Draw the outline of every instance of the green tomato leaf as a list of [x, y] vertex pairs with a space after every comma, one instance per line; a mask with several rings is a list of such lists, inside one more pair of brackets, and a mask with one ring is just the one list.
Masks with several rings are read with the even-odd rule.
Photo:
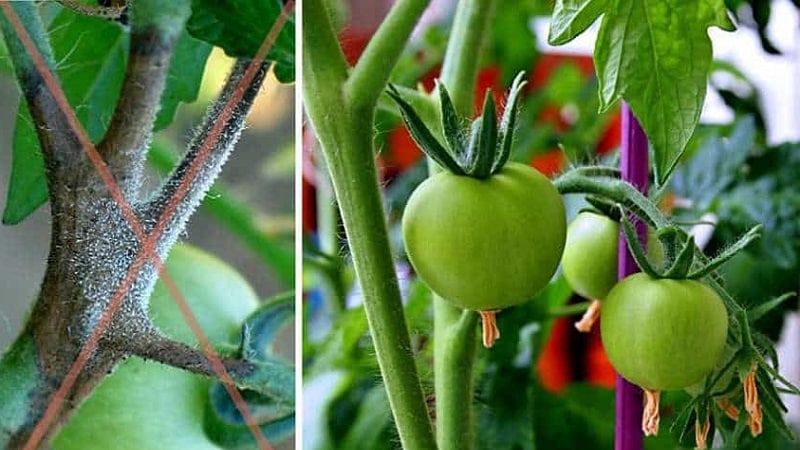
[[676, 0], [618, 0], [606, 11], [598, 36], [594, 54], [599, 83], [601, 111], [605, 111], [621, 97], [626, 100], [647, 134], [655, 152], [654, 164], [657, 184], [664, 184], [680, 157], [697, 124], [706, 92], [706, 85], [712, 57], [711, 43], [706, 29], [714, 25], [731, 31], [732, 25], [727, 16], [723, 0], [708, 0], [687, 2]]
[[178, 106], [181, 102], [189, 103], [195, 101], [202, 81], [206, 61], [211, 51], [212, 46], [200, 40], [195, 39], [184, 30], [178, 40], [171, 60], [164, 91], [161, 98], [161, 107], [155, 120], [154, 131], [164, 129], [172, 123]]
[[391, 410], [384, 386], [378, 385], [371, 388], [361, 401], [355, 419], [349, 428], [340, 448], [371, 450], [386, 449], [387, 434], [393, 433]]
[[[118, 25], [99, 19], [76, 14], [64, 9], [48, 27], [55, 59], [58, 63], [57, 73], [67, 98], [92, 140], [97, 140], [102, 136], [115, 106], [122, 81], [125, 61], [127, 36]], [[44, 172], [44, 165], [33, 123], [26, 106], [22, 103], [17, 117], [12, 144], [12, 167], [7, 201], [3, 217], [3, 224], [18, 224], [48, 200]]]
[[262, 360], [270, 354], [270, 347], [278, 333], [294, 316], [294, 293], [290, 292], [276, 297], [264, 304], [247, 318], [242, 328], [242, 336], [241, 353], [246, 360]]
[[[282, 2], [277, 0], [192, 0], [192, 14], [187, 24], [187, 30], [194, 37], [224, 49], [229, 56], [234, 57], [253, 58], [269, 31], [271, 25], [279, 15], [283, 6]], [[266, 59], [275, 62], [274, 71], [278, 80], [285, 83], [293, 82], [295, 78], [294, 41], [294, 16], [292, 16], [282, 28], [268, 54]]]
[[696, 152], [688, 162], [680, 166], [671, 180], [671, 185], [677, 195], [690, 199], [695, 203], [694, 207], [699, 211], [707, 211], [717, 197], [737, 179], [744, 168], [744, 164], [748, 156], [755, 145], [756, 132], [755, 123], [752, 117], [748, 117], [738, 122], [728, 138], [723, 138], [715, 132], [704, 140]]
[[[232, 401], [225, 387], [219, 382], [215, 382], [210, 391], [203, 418], [203, 429], [208, 438], [222, 447], [228, 449], [245, 449], [254, 448], [256, 443], [253, 435], [241, 414]], [[294, 432], [295, 424], [295, 415], [293, 410], [287, 411], [277, 407], [251, 391], [242, 392], [249, 410], [256, 419], [262, 432], [269, 442], [277, 442], [289, 436]]]
[[609, 0], [556, 0], [553, 12], [548, 39], [548, 42], [552, 45], [561, 45], [566, 44], [585, 31], [609, 6]]

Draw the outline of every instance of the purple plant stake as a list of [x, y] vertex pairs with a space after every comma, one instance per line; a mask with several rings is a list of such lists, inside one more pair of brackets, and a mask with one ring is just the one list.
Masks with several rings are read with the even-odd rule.
[[[641, 450], [643, 445], [643, 438], [641, 428], [643, 409], [643, 392], [639, 387], [630, 383], [617, 374], [616, 381], [615, 436], [615, 450]], [[646, 135], [627, 104], [623, 102], [621, 109], [622, 140], [621, 145], [621, 159], [620, 166], [623, 179], [629, 182], [642, 192], [646, 193], [648, 186], [648, 144]], [[627, 249], [624, 237], [620, 231], [618, 266], [618, 276], [620, 280], [631, 274], [639, 271], [638, 267]], [[633, 220], [640, 242], [644, 243], [646, 239], [646, 224], [635, 219]]]

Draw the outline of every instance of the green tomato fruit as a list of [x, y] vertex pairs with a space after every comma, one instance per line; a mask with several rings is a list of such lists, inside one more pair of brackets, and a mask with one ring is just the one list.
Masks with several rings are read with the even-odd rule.
[[[132, 357], [119, 365], [117, 369], [100, 384], [75, 413], [52, 443], [55, 450], [151, 450], [203, 450], [220, 448], [207, 439], [202, 428], [204, 407], [211, 380], [165, 365]], [[259, 306], [256, 294], [244, 278], [224, 262], [209, 254], [187, 245], [178, 245], [172, 249], [166, 262], [166, 268], [186, 300], [212, 344], [230, 342], [239, 331], [242, 321]], [[163, 284], [159, 281], [150, 300], [150, 314], [152, 319], [168, 336], [192, 345], [197, 342], [174, 301]]]
[[[587, 299], [602, 300], [618, 281], [618, 259], [619, 223], [603, 215], [590, 212], [580, 212], [570, 224], [567, 230], [566, 244], [561, 262], [565, 278], [575, 292]], [[652, 229], [648, 231], [647, 252], [650, 263], [657, 267], [663, 264], [663, 251]]]
[[565, 211], [561, 197], [548, 179], [530, 166], [510, 162], [498, 173], [484, 180], [441, 172], [424, 181], [414, 192], [408, 202], [402, 220], [403, 237], [408, 256], [417, 273], [435, 293], [459, 307], [471, 310], [495, 310], [518, 304], [528, 300], [547, 284], [557, 267], [564, 247], [566, 226]]
[[587, 299], [603, 299], [617, 282], [617, 269], [619, 228], [618, 223], [603, 215], [589, 212], [580, 212], [567, 229], [566, 243], [561, 262], [564, 276], [574, 291]]
[[637, 273], [622, 280], [612, 289], [604, 300], [601, 321], [601, 334], [604, 347], [612, 364], [619, 374], [633, 383], [650, 390], [668, 390], [685, 388], [699, 381], [711, 371], [719, 360], [725, 345], [728, 326], [727, 312], [721, 300], [713, 290], [698, 281], [690, 280], [655, 279], [643, 273]]

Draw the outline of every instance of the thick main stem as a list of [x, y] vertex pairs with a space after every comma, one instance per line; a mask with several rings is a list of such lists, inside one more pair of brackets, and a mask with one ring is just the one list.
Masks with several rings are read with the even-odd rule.
[[374, 66], [364, 65], [348, 80], [345, 63], [323, 2], [319, 0], [310, 0], [305, 3], [303, 48], [304, 54], [304, 95], [307, 112], [319, 139], [330, 173], [363, 296], [363, 302], [379, 364], [402, 445], [406, 449], [434, 449], [435, 442], [414, 359], [390, 247], [374, 159], [373, 137], [371, 133], [378, 94], [384, 87], [390, 71], [403, 49], [395, 43], [406, 41], [427, 2], [422, 0], [404, 0], [397, 3], [389, 15], [392, 20], [387, 20], [370, 43], [371, 48], [384, 49]]
[[[643, 412], [643, 395], [640, 388], [632, 384], [619, 375], [616, 376], [616, 393], [615, 450], [642, 450], [643, 440], [640, 425]], [[647, 137], [636, 119], [625, 103], [622, 107], [622, 144], [620, 165], [623, 179], [628, 181], [632, 184], [641, 192], [646, 193], [648, 185], [648, 156]], [[628, 250], [624, 236], [620, 234], [619, 245], [618, 268], [619, 280], [639, 270], [636, 264]], [[634, 217], [634, 222], [640, 242], [646, 246], [647, 230], [646, 224]]]
[[[476, 326], [478, 313], [470, 313], [464, 318], [462, 310], [454, 307], [438, 296], [434, 296], [434, 364], [437, 443], [440, 449], [469, 450], [474, 446], [474, 426], [472, 402], [473, 396], [473, 369], [476, 351]], [[483, 44], [495, 5], [493, 0], [463, 0], [459, 2], [443, 65], [441, 80], [451, 94], [454, 106], [461, 115], [471, 116], [479, 61], [475, 56], [476, 49], [480, 49]], [[428, 165], [435, 171], [434, 163]]]

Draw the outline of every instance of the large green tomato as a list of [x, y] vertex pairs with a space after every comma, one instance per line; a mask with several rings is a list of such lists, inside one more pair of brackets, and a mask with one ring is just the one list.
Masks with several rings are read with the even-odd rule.
[[649, 390], [661, 390], [682, 389], [697, 383], [713, 369], [719, 360], [725, 345], [728, 326], [727, 312], [721, 300], [713, 290], [698, 281], [688, 280], [654, 279], [643, 273], [637, 273], [622, 280], [612, 289], [604, 300], [601, 321], [601, 334], [604, 347], [614, 368], [629, 381]]
[[603, 215], [590, 212], [580, 212], [570, 224], [567, 230], [566, 244], [561, 262], [564, 276], [574, 291], [585, 298], [603, 300], [618, 280], [617, 272], [618, 246], [619, 228], [618, 223]]
[[[54, 450], [210, 450], [219, 448], [206, 438], [202, 428], [204, 405], [207, 397], [210, 380], [169, 366], [132, 357], [122, 363], [113, 373], [104, 380], [80, 407], [53, 442]], [[259, 305], [256, 294], [246, 281], [228, 265], [207, 253], [185, 245], [179, 245], [172, 249], [166, 262], [166, 268], [182, 293], [212, 344], [228, 343], [235, 336], [244, 320]], [[196, 340], [166, 288], [159, 281], [150, 300], [150, 314], [154, 322], [170, 337], [195, 346]]]
[[510, 162], [498, 173], [484, 180], [442, 172], [426, 180], [414, 192], [408, 202], [402, 220], [403, 237], [408, 256], [417, 273], [435, 293], [461, 308], [480, 311], [505, 308], [528, 300], [547, 284], [557, 267], [564, 247], [566, 226], [565, 211], [561, 197], [548, 179], [530, 166]]

